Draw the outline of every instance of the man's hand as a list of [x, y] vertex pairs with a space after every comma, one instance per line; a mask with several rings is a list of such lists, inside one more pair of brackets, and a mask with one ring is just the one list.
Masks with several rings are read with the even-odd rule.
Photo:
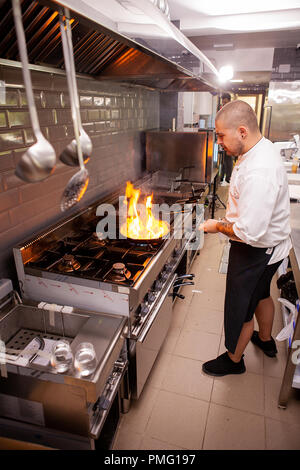
[[243, 242], [240, 238], [236, 236], [233, 230], [233, 223], [229, 222], [226, 218], [224, 218], [220, 221], [221, 220], [209, 219], [207, 220], [199, 226], [199, 230], [204, 230], [204, 232], [209, 233], [214, 233], [221, 232], [232, 240]]
[[209, 219], [204, 222], [205, 223], [200, 224], [199, 229], [200, 230], [204, 230], [204, 232], [209, 233], [216, 233], [218, 232], [217, 227], [218, 220], [213, 219]]

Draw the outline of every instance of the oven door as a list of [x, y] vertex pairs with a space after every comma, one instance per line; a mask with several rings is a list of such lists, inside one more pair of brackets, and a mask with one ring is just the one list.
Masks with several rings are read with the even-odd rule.
[[154, 307], [152, 313], [138, 337], [136, 341], [135, 355], [135, 359], [134, 363], [135, 367], [133, 394], [133, 398], [138, 398], [140, 395], [161, 347], [165, 339], [171, 322], [173, 297], [170, 293], [177, 275], [175, 273], [169, 280], [163, 289], [163, 293]]

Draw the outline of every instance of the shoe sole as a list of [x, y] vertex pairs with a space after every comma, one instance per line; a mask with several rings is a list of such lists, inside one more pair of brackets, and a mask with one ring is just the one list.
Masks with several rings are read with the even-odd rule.
[[215, 373], [207, 371], [205, 368], [202, 368], [202, 371], [206, 374], [212, 376], [218, 377], [222, 377], [228, 375], [232, 375], [232, 374], [236, 375], [241, 374], [246, 372], [246, 369], [242, 370], [243, 371], [230, 372], [222, 374]]

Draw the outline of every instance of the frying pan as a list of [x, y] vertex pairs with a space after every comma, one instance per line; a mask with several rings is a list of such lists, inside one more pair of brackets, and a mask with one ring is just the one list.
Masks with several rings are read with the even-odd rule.
[[[127, 236], [127, 237], [123, 239], [126, 240], [133, 244], [138, 245], [140, 244], [141, 245], [147, 244], [148, 245], [154, 244], [162, 240], [166, 240], [164, 239], [169, 236], [170, 230], [168, 233], [161, 237], [146, 239], [138, 239], [132, 238]], [[123, 234], [122, 235], [125, 237]]]
[[143, 239], [139, 238], [139, 239], [128, 237], [130, 236], [126, 236], [120, 231], [121, 235], [125, 237], [124, 240], [128, 240], [131, 243], [137, 245], [145, 245], [145, 244], [149, 245], [154, 244], [160, 241], [160, 240], [164, 240], [168, 237], [170, 233], [170, 228], [169, 231], [164, 235], [160, 237], [155, 238]]
[[166, 236], [164, 236], [162, 237], [155, 238], [149, 239], [136, 239], [128, 237], [127, 238], [128, 241], [133, 244], [138, 245], [145, 245], [145, 244], [149, 245], [154, 244], [160, 241], [160, 240], [164, 240]]

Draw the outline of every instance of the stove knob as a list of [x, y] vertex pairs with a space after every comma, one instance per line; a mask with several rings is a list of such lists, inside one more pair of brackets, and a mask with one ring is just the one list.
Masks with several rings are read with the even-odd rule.
[[144, 302], [141, 306], [141, 308], [140, 312], [141, 316], [144, 316], [148, 314], [149, 310], [149, 306], [145, 303]]
[[170, 273], [172, 271], [173, 265], [172, 267], [172, 262], [169, 262], [169, 263], [165, 265], [165, 271], [166, 273]]
[[179, 247], [175, 249], [175, 256], [179, 256], [181, 253], [182, 249], [183, 248]]
[[163, 285], [163, 281], [160, 279], [156, 281], [155, 284], [154, 289], [156, 292], [160, 291]]
[[152, 291], [148, 293], [148, 302], [150, 303], [154, 302], [154, 301], [156, 297], [156, 296], [155, 292], [152, 292]]
[[167, 271], [163, 271], [165, 272], [162, 272], [161, 277], [161, 281], [163, 281], [163, 282], [167, 280], [169, 276], [168, 272]]

